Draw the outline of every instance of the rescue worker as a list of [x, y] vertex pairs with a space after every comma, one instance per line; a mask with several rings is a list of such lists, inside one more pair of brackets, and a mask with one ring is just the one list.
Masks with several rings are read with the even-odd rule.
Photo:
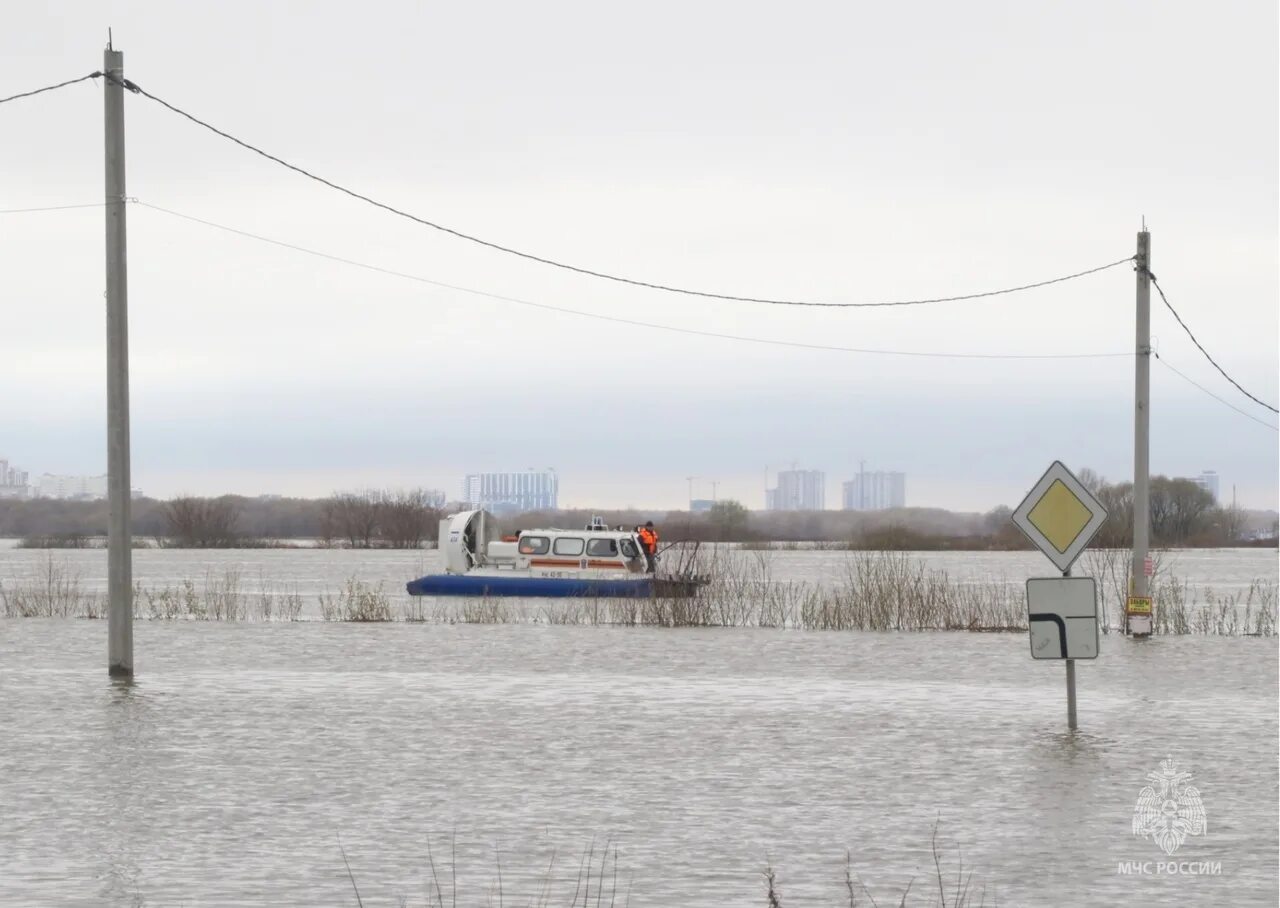
[[639, 528], [637, 532], [642, 548], [646, 556], [648, 572], [654, 572], [656, 568], [658, 534], [652, 521], [648, 521], [644, 526]]

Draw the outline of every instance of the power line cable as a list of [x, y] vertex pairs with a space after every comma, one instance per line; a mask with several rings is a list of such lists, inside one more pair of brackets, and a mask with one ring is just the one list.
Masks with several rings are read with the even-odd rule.
[[[971, 300], [1014, 293], [1072, 280], [1125, 264], [1133, 260], [1133, 256], [1063, 276], [996, 290], [944, 297], [860, 303], [839, 303], [754, 297], [695, 290], [654, 282], [625, 277], [552, 259], [506, 246], [426, 219], [360, 193], [304, 169], [245, 141], [148, 92], [128, 79], [119, 82], [126, 89], [149, 99], [178, 115], [241, 147], [305, 177], [346, 195], [419, 224], [494, 250], [564, 270], [619, 283], [671, 293], [721, 300], [773, 305], [836, 308], [867, 308], [900, 307]], [[109, 73], [105, 78], [114, 79]]]
[[596, 313], [468, 288], [353, 260], [252, 233], [139, 200], [134, 201], [139, 206], [240, 236], [309, 255], [386, 275], [502, 302], [596, 320], [683, 334], [764, 345], [860, 354], [931, 358], [1003, 360], [1044, 360], [1093, 359], [1131, 357], [1132, 353], [1019, 354], [953, 353], [929, 351], [912, 351], [846, 347], [842, 346], [789, 341], [723, 333], [648, 322]]
[[1273, 406], [1263, 401], [1246, 390], [1219, 365], [1201, 344], [1167, 299], [1154, 274], [1148, 272], [1152, 283], [1156, 288], [1162, 300], [1179, 324], [1204, 356], [1214, 367], [1225, 378], [1242, 393], [1253, 401], [1274, 413], [1280, 414], [1280, 410]]
[[1237, 413], [1274, 431], [1280, 431], [1280, 427], [1271, 424], [1237, 407], [1195, 381], [1167, 362], [1156, 352], [1152, 351], [1158, 362], [1190, 384]]
[[0, 99], [1, 104], [51, 91], [78, 83], [84, 81], [101, 77], [102, 73], [96, 71], [85, 76], [29, 91], [17, 94]]
[[57, 211], [76, 209], [97, 208], [103, 207], [109, 203], [103, 202], [89, 203], [42, 207], [7, 209], [0, 209], [0, 214], [13, 214]]

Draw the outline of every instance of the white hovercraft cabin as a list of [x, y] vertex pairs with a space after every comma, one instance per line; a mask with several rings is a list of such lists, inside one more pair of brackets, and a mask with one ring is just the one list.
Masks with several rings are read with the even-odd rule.
[[583, 530], [551, 529], [526, 529], [511, 537], [495, 538], [492, 516], [480, 509], [451, 515], [440, 522], [439, 547], [444, 557], [444, 574], [425, 576], [406, 585], [410, 595], [567, 596], [591, 597], [646, 596], [653, 594], [655, 581], [640, 543], [634, 532], [608, 528], [598, 516]]

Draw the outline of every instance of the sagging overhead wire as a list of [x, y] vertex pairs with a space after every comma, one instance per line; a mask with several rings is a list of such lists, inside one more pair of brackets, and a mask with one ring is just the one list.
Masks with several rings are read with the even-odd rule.
[[1249, 419], [1274, 431], [1280, 431], [1280, 427], [1271, 424], [1237, 407], [1200, 384], [1167, 362], [1154, 349], [1152, 352], [1158, 362], [1188, 383], [1235, 412]]
[[763, 345], [858, 354], [927, 358], [990, 360], [1048, 360], [1117, 358], [1134, 356], [1131, 352], [1103, 353], [1019, 354], [958, 353], [860, 348], [789, 341], [723, 333], [648, 322], [596, 313], [468, 288], [353, 260], [252, 233], [135, 199], [138, 206], [264, 243], [381, 274], [507, 303], [584, 318], [682, 334]]
[[58, 211], [105, 207], [106, 202], [97, 202], [93, 203], [71, 204], [66, 205], [8, 209], [0, 209], [0, 215]]
[[[1072, 280], [1122, 265], [1134, 260], [1132, 256], [1062, 276], [995, 290], [943, 297], [873, 302], [843, 303], [759, 297], [704, 291], [626, 277], [549, 258], [484, 239], [427, 219], [375, 199], [320, 176], [285, 160], [227, 132], [145, 90], [130, 80], [124, 79], [118, 83], [128, 90], [147, 98], [172, 112], [237, 145], [298, 174], [336, 191], [403, 218], [466, 241], [497, 251], [571, 272], [615, 282], [664, 292], [719, 300], [772, 305], [835, 308], [868, 308], [903, 307], [971, 300], [1014, 293]], [[115, 79], [108, 73], [105, 78]]]
[[1206, 350], [1167, 299], [1154, 274], [1148, 272], [1152, 283], [1156, 288], [1162, 300], [1179, 324], [1204, 356], [1216, 370], [1244, 395], [1254, 402], [1274, 413], [1280, 414], [1280, 410], [1258, 398], [1244, 388], [1222, 368]]
[[96, 71], [85, 76], [21, 93], [0, 99], [0, 104], [6, 103], [12, 101], [33, 96], [65, 87], [84, 81], [97, 78], [103, 75], [101, 72]]

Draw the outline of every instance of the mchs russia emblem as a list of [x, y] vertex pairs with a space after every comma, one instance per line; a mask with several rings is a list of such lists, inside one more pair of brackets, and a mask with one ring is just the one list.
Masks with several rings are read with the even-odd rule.
[[1141, 790], [1134, 811], [1132, 831], [1134, 835], [1152, 839], [1167, 855], [1171, 855], [1184, 844], [1188, 836], [1203, 835], [1206, 831], [1207, 818], [1199, 790], [1191, 784], [1193, 774], [1179, 769], [1173, 759], [1165, 759], [1158, 770], [1147, 774], [1148, 785]]

